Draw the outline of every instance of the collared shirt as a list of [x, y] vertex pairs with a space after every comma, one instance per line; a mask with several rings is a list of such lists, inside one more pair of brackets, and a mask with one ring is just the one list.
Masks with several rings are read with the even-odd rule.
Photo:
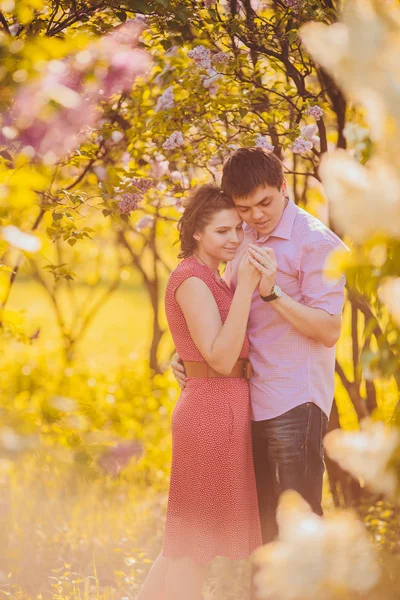
[[[253, 369], [253, 375], [250, 381], [253, 420], [258, 421], [274, 418], [306, 402], [312, 402], [318, 405], [329, 418], [334, 392], [335, 347], [329, 348], [300, 332], [274, 310], [270, 304], [262, 301], [257, 289], [253, 295], [247, 330], [250, 342], [250, 359]], [[326, 258], [335, 248], [348, 248], [332, 231], [316, 218], [289, 200], [280, 220], [273, 232], [258, 239], [256, 231], [244, 224], [245, 237], [234, 260], [228, 263], [224, 278], [234, 292], [236, 287], [238, 266], [250, 243], [273, 248], [278, 262], [276, 282], [287, 295], [306, 306], [322, 309], [331, 314], [341, 314], [343, 309], [345, 278], [338, 280], [326, 280], [323, 273]]]

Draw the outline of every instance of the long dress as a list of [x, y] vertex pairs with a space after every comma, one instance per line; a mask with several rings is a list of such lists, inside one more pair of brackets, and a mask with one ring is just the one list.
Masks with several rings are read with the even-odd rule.
[[[242, 378], [187, 378], [186, 385], [180, 396], [172, 416], [172, 463], [163, 555], [170, 557], [189, 557], [198, 564], [205, 564], [216, 556], [224, 556], [236, 560], [248, 557], [261, 543], [261, 538], [251, 440], [251, 413], [248, 380]], [[175, 293], [180, 284], [189, 277], [197, 277], [204, 281], [211, 291], [217, 304], [222, 322], [227, 318], [233, 295], [226, 283], [217, 280], [211, 269], [192, 258], [187, 258], [182, 261], [170, 276], [166, 290], [165, 301], [167, 320], [178, 354], [183, 360], [205, 362], [203, 357], [193, 341], [183, 314], [175, 298]], [[246, 336], [239, 358], [248, 358], [249, 343]]]

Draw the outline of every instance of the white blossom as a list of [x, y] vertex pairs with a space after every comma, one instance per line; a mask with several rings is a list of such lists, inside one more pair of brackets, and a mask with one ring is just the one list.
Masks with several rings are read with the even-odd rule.
[[260, 568], [254, 579], [259, 597], [272, 600], [332, 600], [337, 589], [358, 592], [367, 592], [377, 583], [380, 573], [376, 560], [375, 551], [370, 543], [364, 526], [354, 514], [342, 512], [322, 518], [313, 513], [305, 501], [295, 491], [286, 491], [281, 495], [277, 515], [279, 534], [278, 540], [266, 545], [255, 552], [254, 559]]
[[16, 226], [9, 225], [2, 228], [1, 231], [1, 237], [7, 242], [11, 245], [24, 251], [31, 252], [36, 252], [40, 249], [42, 244], [40, 239], [34, 235], [23, 232]]
[[395, 473], [392, 468], [388, 467], [389, 462], [400, 443], [400, 434], [397, 428], [385, 426], [384, 422], [376, 421], [366, 418], [361, 421], [360, 431], [344, 431], [339, 429], [331, 431], [326, 435], [324, 444], [329, 457], [337, 462], [342, 468], [361, 480], [366, 485], [373, 490], [390, 495], [394, 495], [397, 482]]

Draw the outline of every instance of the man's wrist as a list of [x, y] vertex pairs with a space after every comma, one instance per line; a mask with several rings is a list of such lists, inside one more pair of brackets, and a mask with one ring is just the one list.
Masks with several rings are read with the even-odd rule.
[[276, 300], [282, 296], [282, 291], [280, 287], [278, 285], [274, 284], [269, 294], [266, 295], [260, 294], [261, 299], [265, 302], [272, 302]]

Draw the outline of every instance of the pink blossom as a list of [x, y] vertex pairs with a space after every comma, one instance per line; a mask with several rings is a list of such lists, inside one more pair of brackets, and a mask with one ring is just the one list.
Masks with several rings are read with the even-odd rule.
[[119, 210], [122, 214], [128, 214], [133, 211], [137, 209], [139, 203], [142, 198], [142, 194], [132, 193], [125, 193], [120, 196], [121, 200], [118, 202], [118, 206]]
[[141, 232], [146, 229], [152, 227], [154, 221], [154, 217], [150, 215], [146, 215], [140, 219], [136, 225], [136, 231]]
[[311, 141], [314, 135], [315, 137], [318, 131], [318, 127], [315, 123], [313, 124], [307, 125], [305, 126], [300, 130], [301, 136], [310, 141]]
[[323, 110], [320, 106], [316, 105], [313, 105], [315, 106], [311, 106], [305, 111], [305, 115], [310, 116], [312, 116], [317, 122], [323, 115]]
[[194, 63], [199, 67], [206, 69], [211, 68], [211, 51], [200, 45], [188, 52], [188, 57], [193, 59]]
[[150, 58], [144, 51], [134, 48], [144, 27], [129, 21], [95, 42], [84, 51], [80, 51], [61, 61], [53, 60], [48, 63], [44, 75], [40, 80], [22, 87], [17, 95], [11, 115], [12, 124], [19, 132], [18, 141], [21, 145], [30, 147], [47, 162], [53, 162], [81, 143], [84, 132], [96, 125], [101, 117], [100, 102], [114, 94], [130, 90], [136, 77], [145, 72], [150, 64]]
[[210, 8], [216, 4], [216, 0], [204, 0], [204, 4], [205, 8]]
[[163, 145], [163, 149], [170, 150], [170, 149], [174, 149], [183, 145], [184, 143], [184, 139], [182, 133], [179, 131], [174, 131], [164, 143]]
[[142, 193], [140, 194], [145, 194], [148, 190], [152, 188], [154, 184], [152, 180], [151, 179], [139, 178], [133, 178], [128, 182], [136, 188]]
[[141, 443], [136, 441], [129, 441], [120, 443], [113, 447], [106, 449], [97, 461], [98, 466], [107, 473], [114, 476], [118, 474], [130, 461], [134, 456], [138, 457], [142, 454], [143, 447]]
[[162, 95], [158, 98], [155, 110], [157, 111], [169, 109], [174, 107], [175, 103], [173, 90], [173, 86], [170, 86], [164, 91]]
[[301, 136], [299, 136], [293, 143], [289, 148], [293, 151], [292, 152], [301, 154], [311, 150], [313, 146], [312, 142], [311, 142], [307, 140]]
[[274, 146], [270, 144], [266, 138], [260, 134], [257, 134], [256, 139], [256, 147], [261, 147], [266, 149], [267, 150], [272, 151], [274, 150]]
[[212, 61], [213, 63], [218, 64], [226, 65], [230, 62], [231, 58], [231, 56], [229, 53], [219, 52], [214, 55], [213, 54]]
[[301, 0], [283, 0], [284, 4], [289, 8], [292, 8], [296, 10], [300, 8], [301, 4]]

